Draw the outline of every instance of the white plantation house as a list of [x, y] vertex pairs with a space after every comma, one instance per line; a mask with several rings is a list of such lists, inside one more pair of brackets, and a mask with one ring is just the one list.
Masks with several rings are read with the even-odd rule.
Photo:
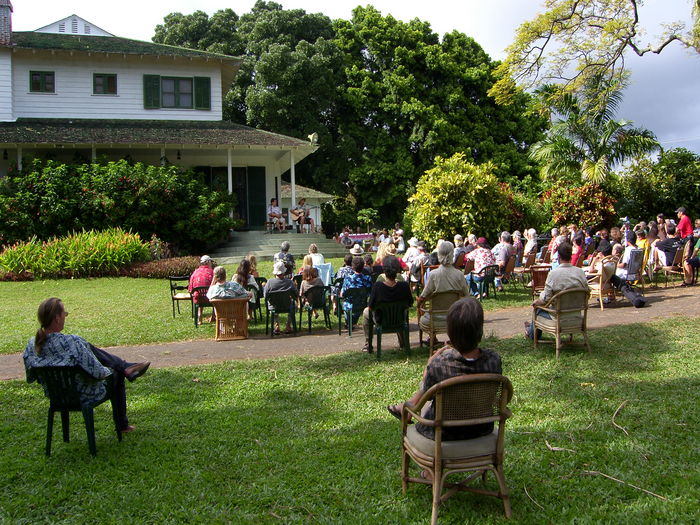
[[33, 31], [11, 32], [11, 0], [0, 0], [0, 175], [34, 157], [50, 158], [65, 161], [129, 158], [151, 164], [169, 163], [202, 171], [213, 188], [236, 192], [239, 200], [239, 214], [250, 228], [263, 228], [270, 199], [281, 195], [281, 174], [290, 171], [292, 197], [295, 198], [295, 165], [318, 148], [315, 143], [222, 121], [222, 101], [236, 75], [241, 58], [117, 37], [75, 15]]

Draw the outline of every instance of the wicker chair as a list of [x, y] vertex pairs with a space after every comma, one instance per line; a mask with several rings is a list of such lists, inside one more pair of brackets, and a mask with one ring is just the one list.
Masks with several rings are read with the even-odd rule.
[[[455, 291], [447, 291], [434, 294], [421, 304], [417, 306], [417, 322], [419, 330], [419, 345], [423, 345], [423, 332], [427, 333], [429, 338], [430, 356], [434, 351], [434, 342], [438, 333], [447, 333], [446, 315], [451, 305], [463, 297], [462, 293]], [[427, 313], [427, 322], [421, 318]]]
[[606, 256], [600, 261], [601, 265], [601, 271], [589, 279], [590, 297], [599, 300], [601, 310], [604, 310], [604, 297], [615, 300], [614, 288], [610, 282], [611, 278], [615, 273], [617, 258], [613, 256]]
[[[432, 485], [432, 525], [437, 523], [439, 505], [458, 491], [465, 491], [498, 497], [502, 500], [506, 518], [512, 517], [508, 491], [503, 471], [505, 424], [511, 413], [507, 406], [512, 396], [512, 385], [506, 377], [496, 374], [474, 374], [454, 377], [433, 386], [424, 394], [415, 406], [405, 402], [402, 413], [402, 465], [401, 469], [402, 491], [406, 492], [408, 482]], [[443, 431], [447, 429], [495, 422], [499, 425], [492, 433], [473, 439], [454, 441], [442, 441]], [[471, 482], [481, 476], [484, 482], [488, 471], [492, 471], [498, 484], [498, 491], [471, 486]], [[415, 425], [408, 425], [410, 418], [425, 425], [434, 427], [435, 439], [431, 440], [418, 432]], [[413, 460], [419, 468], [432, 473], [432, 480], [409, 476], [409, 460]], [[423, 407], [430, 401], [434, 403], [435, 416], [433, 420], [426, 420], [421, 414]], [[456, 473], [470, 473], [465, 479], [457, 483], [445, 483], [447, 476]]]
[[215, 299], [211, 300], [216, 317], [216, 328], [215, 341], [224, 341], [244, 339], [248, 339], [248, 298]]
[[532, 290], [533, 298], [537, 298], [544, 289], [546, 281], [548, 275], [551, 270], [551, 266], [538, 265], [534, 265], [530, 267], [530, 272], [532, 279]]
[[[590, 293], [587, 288], [573, 288], [559, 292], [552, 297], [542, 306], [533, 307], [533, 316], [534, 344], [536, 349], [539, 342], [548, 343], [555, 343], [556, 358], [559, 358], [561, 343], [561, 335], [569, 334], [569, 343], [573, 342], [573, 334], [582, 333], [585, 347], [590, 351], [587, 334], [587, 312]], [[539, 341], [538, 330], [554, 335], [555, 341]], [[537, 315], [538, 310], [548, 312], [552, 319], [547, 319]]]
[[[44, 386], [46, 394], [50, 401], [48, 413], [45, 454], [50, 457], [55, 412], [61, 412], [63, 442], [69, 442], [69, 412], [82, 412], [88, 440], [89, 449], [92, 456], [96, 456], [96, 445], [94, 423], [94, 407], [109, 399], [112, 405], [113, 418], [118, 440], [122, 442], [122, 435], [119, 424], [118, 403], [112, 396], [115, 391], [106, 384], [108, 394], [104, 399], [95, 403], [83, 402], [80, 398], [80, 388], [82, 384], [97, 381], [77, 366], [60, 366], [58, 367], [37, 367], [30, 369], [39, 382]], [[113, 377], [109, 376], [101, 382], [114, 381]]]

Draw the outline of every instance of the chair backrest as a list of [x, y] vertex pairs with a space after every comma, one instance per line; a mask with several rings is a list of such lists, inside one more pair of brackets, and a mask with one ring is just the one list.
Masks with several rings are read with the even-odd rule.
[[644, 264], [644, 251], [641, 249], [635, 248], [630, 251], [629, 260], [627, 264], [627, 281], [634, 281], [640, 279]]
[[482, 270], [475, 275], [482, 276], [485, 283], [493, 282], [497, 273], [499, 269], [499, 265], [489, 265], [481, 269]]
[[248, 310], [248, 298], [231, 298], [229, 299], [213, 299], [211, 300], [216, 316], [216, 340], [231, 340], [248, 338], [248, 324], [247, 320]]
[[534, 265], [530, 267], [532, 279], [532, 285], [533, 295], [534, 295], [544, 290], [545, 283], [548, 275], [551, 270], [551, 266], [540, 266]]
[[546, 263], [550, 263], [551, 261], [551, 255], [552, 255], [549, 249], [547, 248], [545, 252], [543, 254], [543, 262]]
[[350, 288], [345, 290], [343, 298], [345, 303], [349, 303], [352, 307], [353, 313], [357, 314], [362, 313], [367, 304], [369, 296], [370, 289], [366, 287], [362, 287], [358, 288]]
[[583, 262], [585, 258], [585, 255], [582, 253], [580, 253], [576, 261], [576, 267], [581, 268], [583, 267]]
[[250, 308], [254, 309], [258, 308], [260, 304], [260, 300], [261, 292], [257, 287], [252, 285], [245, 285], [246, 291], [251, 292], [252, 296], [249, 302]]
[[300, 289], [302, 281], [303, 281], [303, 276], [300, 274], [296, 274], [298, 275], [294, 275], [292, 279], [298, 291]]
[[455, 291], [446, 291], [433, 294], [430, 298], [425, 301], [429, 303], [429, 311], [437, 311], [446, 312], [450, 308], [452, 304], [459, 300], [463, 297], [462, 293]]
[[450, 378], [431, 387], [428, 391], [424, 393], [416, 406], [418, 412], [429, 401], [434, 399], [435, 415], [434, 424], [436, 441], [440, 440], [443, 428], [460, 427], [499, 421], [499, 449], [503, 444], [503, 423], [510, 414], [507, 405], [512, 397], [513, 389], [509, 379], [499, 374], [469, 374]]
[[588, 303], [591, 291], [587, 288], [573, 288], [560, 291], [550, 298], [544, 308], [554, 306], [555, 316], [559, 316], [569, 314], [585, 314], [588, 308]]
[[192, 297], [194, 302], [195, 300], [197, 304], [201, 306], [211, 306], [210, 302], [206, 295], [209, 288], [209, 286], [200, 286], [192, 288]]
[[171, 293], [171, 296], [174, 297], [181, 292], [187, 292], [189, 280], [189, 276], [169, 276], [169, 281]]
[[466, 275], [474, 271], [474, 260], [472, 259], [465, 259], [464, 264], [464, 274]]
[[50, 400], [51, 407], [57, 410], [63, 409], [72, 411], [81, 410], [82, 403], [80, 398], [81, 394], [82, 386], [87, 383], [93, 383], [101, 381], [93, 378], [86, 373], [83, 369], [78, 366], [57, 366], [55, 367], [35, 367], [31, 369], [32, 374], [37, 378], [38, 382], [44, 386], [45, 393]]
[[306, 290], [304, 297], [307, 303], [310, 307], [315, 309], [324, 307], [326, 303], [326, 296], [328, 292], [328, 287], [323, 286], [315, 286]]
[[267, 279], [264, 277], [255, 277], [255, 280], [259, 288], [261, 292], [267, 282]]
[[377, 303], [373, 306], [374, 322], [381, 327], [382, 331], [387, 332], [405, 329], [408, 325], [408, 314], [409, 306], [408, 302], [401, 301], [395, 302], [381, 302]]
[[463, 252], [461, 252], [456, 259], [454, 263], [454, 267], [460, 269], [464, 267], [466, 254]]
[[313, 266], [318, 269], [319, 275], [319, 279], [320, 277], [323, 282], [326, 287], [331, 284], [333, 277], [333, 269], [331, 263], [323, 263], [325, 264], [320, 264]]
[[529, 269], [535, 262], [536, 253], [533, 251], [528, 254], [523, 265], [525, 269]]
[[617, 257], [611, 255], [604, 257], [601, 261], [601, 269], [599, 277], [599, 282], [600, 288], [602, 291], [604, 287], [609, 285], [609, 281], [615, 273], [617, 261]]
[[515, 268], [516, 256], [517, 255], [513, 254], [511, 255], [510, 255], [506, 263], [504, 271], [504, 275], [508, 275], [513, 272], [514, 268]]
[[284, 290], [282, 291], [278, 291], [268, 292], [266, 299], [266, 303], [268, 310], [273, 310], [277, 313], [288, 313], [294, 311], [296, 304], [296, 295], [294, 290]]

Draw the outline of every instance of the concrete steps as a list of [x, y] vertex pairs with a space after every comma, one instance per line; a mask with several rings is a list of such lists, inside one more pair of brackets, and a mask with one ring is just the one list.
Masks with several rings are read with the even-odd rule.
[[345, 248], [332, 239], [328, 239], [322, 234], [300, 234], [290, 231], [286, 233], [268, 233], [261, 231], [248, 231], [246, 232], [234, 232], [232, 239], [209, 254], [218, 264], [236, 264], [248, 254], [254, 254], [258, 260], [271, 260], [275, 254], [280, 251], [280, 244], [284, 241], [288, 241], [291, 246], [289, 251], [301, 264], [301, 260], [308, 252], [308, 248], [311, 243], [315, 243], [318, 247], [320, 253], [326, 258], [343, 257], [347, 252]]

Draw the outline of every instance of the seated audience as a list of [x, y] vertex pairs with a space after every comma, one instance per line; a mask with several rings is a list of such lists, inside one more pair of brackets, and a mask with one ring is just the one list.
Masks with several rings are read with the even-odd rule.
[[295, 261], [293, 256], [289, 253], [290, 245], [289, 241], [285, 241], [281, 243], [280, 248], [281, 251], [274, 255], [273, 262], [283, 262], [287, 269], [286, 276], [291, 278], [294, 272], [295, 266]]
[[526, 230], [526, 237], [527, 241], [524, 247], [523, 252], [523, 257], [527, 256], [534, 251], [537, 252], [537, 231], [533, 228], [529, 228], [531, 229]]
[[[194, 288], [206, 286], [208, 288], [211, 284], [214, 276], [213, 269], [214, 264], [211, 258], [207, 255], [203, 255], [200, 260], [200, 265], [192, 274], [189, 279], [188, 290], [192, 295], [192, 299], [195, 303], [199, 302], [199, 291], [193, 292]], [[198, 322], [201, 322], [202, 310], [201, 307], [198, 311]]]
[[[298, 297], [298, 291], [292, 280], [287, 276], [288, 268], [283, 261], [279, 260], [273, 264], [273, 277], [266, 282], [263, 291], [263, 296], [267, 299], [268, 295], [272, 292], [289, 291], [293, 292], [294, 298]], [[288, 314], [286, 324], [285, 333], [291, 333], [291, 321], [290, 316], [295, 314]], [[276, 320], [274, 330], [275, 334], [279, 334], [280, 332], [279, 324]]]
[[[378, 303], [391, 302], [406, 302], [409, 306], [413, 304], [413, 298], [408, 283], [398, 279], [400, 269], [396, 257], [391, 256], [387, 256], [384, 262], [384, 273], [380, 276], [372, 287], [368, 304], [363, 313], [363, 326], [365, 337], [365, 344], [361, 350], [364, 352], [368, 351], [369, 341], [369, 323], [370, 315], [374, 314], [375, 320], [380, 321], [382, 320], [377, 318], [377, 313], [373, 311]], [[407, 341], [403, 341], [403, 333], [398, 333], [399, 344], [402, 348]]]
[[38, 380], [33, 368], [42, 367], [78, 366], [88, 375], [97, 380], [107, 379], [106, 383], [95, 381], [83, 382], [82, 378], [78, 378], [81, 384], [80, 397], [82, 402], [98, 403], [108, 398], [111, 392], [115, 392], [114, 408], [117, 414], [117, 423], [121, 432], [128, 433], [136, 428], [128, 423], [126, 397], [124, 378], [132, 382], [148, 370], [151, 362], [130, 363], [91, 344], [81, 337], [62, 333], [68, 313], [60, 299], [55, 297], [44, 300], [39, 306], [37, 314], [40, 327], [35, 336], [30, 339], [24, 351], [23, 357], [28, 383]]
[[236, 281], [226, 281], [226, 269], [222, 266], [216, 266], [213, 271], [214, 275], [213, 281], [207, 293], [207, 298], [210, 299], [241, 298], [245, 297], [249, 299], [252, 297], [252, 293], [247, 292], [243, 285], [242, 285]]
[[460, 255], [462, 255], [462, 259], [461, 262], [460, 267], [463, 267], [464, 257], [467, 253], [463, 238], [459, 233], [454, 236], [454, 241], [455, 251], [454, 249], [455, 265], [460, 258]]
[[312, 260], [312, 266], [316, 266], [320, 264], [325, 264], [325, 259], [323, 255], [318, 252], [318, 246], [314, 243], [309, 245], [308, 251], [311, 256]]
[[576, 236], [574, 240], [572, 248], [573, 249], [571, 263], [574, 266], [579, 266], [577, 263], [580, 258], [584, 257], [585, 253], [584, 238], [580, 236]]
[[676, 211], [679, 221], [676, 229], [679, 235], [680, 239], [684, 240], [693, 236], [693, 229], [690, 218], [687, 214], [685, 207], [679, 207]]
[[[422, 305], [426, 300], [430, 300], [435, 294], [446, 292], [455, 292], [462, 296], [467, 295], [469, 291], [464, 276], [463, 272], [453, 267], [453, 259], [454, 247], [452, 243], [448, 241], [444, 241], [439, 245], [437, 253], [438, 261], [440, 266], [430, 272], [424, 287], [420, 295], [417, 299], [417, 305]], [[428, 324], [430, 321], [430, 314], [426, 311], [421, 318], [421, 323]]]
[[478, 296], [478, 290], [477, 283], [483, 280], [483, 276], [475, 275], [481, 272], [483, 268], [496, 264], [496, 260], [490, 250], [486, 248], [488, 244], [484, 237], [479, 237], [476, 242], [476, 249], [467, 255], [465, 259], [474, 261], [474, 271], [466, 276], [466, 282], [469, 286], [473, 296]]
[[404, 255], [402, 259], [410, 269], [415, 259], [419, 256], [419, 251], [417, 247], [418, 241], [414, 236], [408, 242], [409, 246]]
[[257, 259], [255, 255], [251, 254], [248, 254], [245, 259], [250, 263], [250, 273], [256, 278], [260, 277], [259, 274], [257, 270]]
[[[415, 405], [426, 391], [436, 384], [453, 377], [469, 374], [481, 374], [485, 373], [502, 374], [501, 357], [494, 351], [479, 347], [483, 334], [484, 315], [482, 305], [474, 298], [463, 298], [452, 305], [447, 314], [447, 333], [449, 340], [447, 344], [435, 352], [428, 360], [419, 389], [405, 402]], [[443, 430], [442, 439], [445, 441], [470, 439], [487, 435], [493, 432], [494, 426], [492, 422], [464, 427], [448, 427]], [[416, 423], [416, 430], [427, 438], [434, 439], [434, 427]], [[387, 406], [388, 411], [400, 420], [404, 403]], [[435, 409], [432, 402], [426, 405], [423, 417], [432, 420], [435, 416]], [[421, 475], [427, 479], [429, 474], [425, 470]]]
[[515, 262], [515, 266], [518, 267], [522, 266], [522, 261], [524, 250], [524, 246], [522, 241], [523, 237], [520, 231], [515, 230], [512, 235], [513, 241], [512, 245], [516, 256]]
[[609, 239], [609, 234], [607, 229], [602, 229], [599, 233], [600, 240], [597, 247], [597, 251], [603, 254], [603, 256], [608, 256], [612, 254], [612, 244]]
[[[352, 268], [353, 272], [344, 279], [340, 293], [340, 297], [343, 298], [346, 296], [346, 292], [350, 289], [363, 288], [371, 289], [372, 285], [372, 281], [370, 277], [363, 272], [364, 262], [362, 258], [357, 256], [352, 259]], [[357, 323], [360, 313], [353, 312], [352, 321], [353, 325]], [[352, 304], [345, 300], [342, 305], [347, 309], [352, 308]]]
[[476, 249], [476, 245], [477, 237], [473, 234], [468, 234], [467, 239], [467, 243], [465, 247], [465, 254], [467, 254], [475, 250]]
[[[535, 315], [545, 319], [551, 319], [551, 315], [547, 312], [538, 308], [543, 305], [559, 292], [566, 290], [577, 288], [588, 289], [588, 283], [584, 271], [580, 268], [571, 265], [572, 247], [568, 242], [563, 242], [557, 248], [560, 263], [558, 267], [550, 271], [545, 282], [544, 290], [540, 293], [540, 297], [531, 304], [535, 310]], [[534, 337], [534, 327], [532, 323], [526, 322], [526, 336], [532, 340]], [[577, 308], [578, 304], [562, 304], [562, 309]]]
[[659, 266], [669, 266], [673, 263], [677, 250], [682, 248], [682, 242], [674, 225], [668, 225], [665, 227], [667, 235], [665, 239], [657, 241], [654, 246], [655, 250], [655, 260]]
[[[310, 266], [304, 266], [302, 274], [302, 280], [299, 292], [303, 304], [307, 302], [305, 296], [307, 291], [313, 288], [324, 286], [323, 280], [319, 277], [318, 269]], [[317, 319], [318, 313], [313, 309], [313, 316]]]
[[668, 234], [666, 227], [666, 221], [665, 217], [663, 213], [657, 214], [657, 218], [656, 222], [658, 230], [657, 235], [659, 240], [664, 240], [667, 238]]
[[505, 230], [499, 237], [499, 243], [491, 250], [494, 255], [496, 262], [498, 266], [497, 275], [495, 279], [495, 284], [498, 291], [503, 291], [502, 279], [509, 277], [505, 275], [505, 269], [511, 256], [515, 253], [511, 234]]

